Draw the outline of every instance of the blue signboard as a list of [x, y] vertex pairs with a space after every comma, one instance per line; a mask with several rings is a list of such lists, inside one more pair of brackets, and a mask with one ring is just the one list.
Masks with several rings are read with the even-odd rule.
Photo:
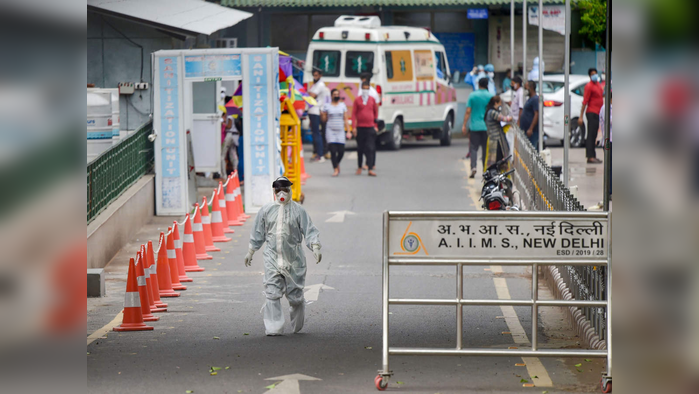
[[185, 56], [185, 78], [202, 77], [210, 77], [241, 76], [241, 54], [226, 54], [224, 55], [201, 55]]
[[445, 48], [450, 70], [452, 74], [457, 70], [462, 73], [471, 71], [474, 65], [475, 47], [475, 37], [474, 33], [433, 33], [439, 40]]
[[247, 121], [250, 122], [251, 138], [250, 143], [252, 156], [250, 161], [252, 166], [251, 171], [252, 175], [271, 175], [271, 169], [269, 168], [270, 156], [270, 148], [269, 121], [269, 117], [274, 109], [270, 107], [268, 99], [268, 84], [270, 77], [270, 73], [267, 54], [255, 54], [249, 56], [249, 74], [251, 77], [249, 83], [249, 104], [246, 103], [250, 116]]
[[470, 19], [488, 19], [489, 14], [487, 8], [480, 8], [476, 9], [468, 9], [467, 12], [467, 18]]
[[162, 154], [161, 156], [162, 176], [166, 178], [179, 178], [180, 174], [180, 131], [178, 75], [178, 66], [177, 68], [178, 57], [175, 56], [171, 57], [159, 57], [160, 85], [160, 121], [162, 137], [161, 144]]

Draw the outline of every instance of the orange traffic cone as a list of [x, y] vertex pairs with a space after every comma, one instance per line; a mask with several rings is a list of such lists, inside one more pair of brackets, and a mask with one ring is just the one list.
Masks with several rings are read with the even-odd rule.
[[301, 180], [301, 184], [304, 185], [306, 184], [306, 180], [311, 177], [311, 176], [306, 173], [305, 168], [305, 164], [303, 147], [301, 147], [300, 152], [300, 170], [301, 174], [300, 176]]
[[231, 238], [226, 237], [223, 230], [223, 216], [220, 208], [218, 194], [215, 190], [212, 197], [211, 227], [212, 231], [212, 240], [215, 242], [227, 242], [231, 241]]
[[[146, 253], [146, 247], [142, 244], [139, 251], [142, 259], [145, 279], [146, 283], [146, 290], [147, 296], [149, 303], [150, 312], [153, 313], [166, 312], [168, 309], [156, 306], [153, 291], [151, 277], [151, 269], [150, 265], [151, 265]], [[166, 304], [163, 305], [167, 306]]]
[[185, 223], [183, 241], [183, 255], [185, 270], [185, 272], [197, 272], [204, 271], [204, 268], [198, 266], [197, 261], [196, 246], [195, 248], [194, 237], [192, 231], [192, 225], [191, 220], [188, 213], [185, 218]]
[[149, 302], [149, 297], [144, 268], [145, 261], [140, 249], [137, 254], [137, 258], [135, 264], [137, 278], [138, 290], [142, 312], [143, 321], [158, 321], [160, 317], [157, 317], [152, 314]]
[[150, 273], [150, 279], [152, 294], [155, 306], [160, 309], [163, 309], [162, 312], [166, 311], [168, 305], [161, 300], [160, 295], [159, 287], [159, 283], [157, 275], [157, 267], [155, 263], [153, 246], [152, 241], [149, 240], [147, 243], [146, 258], [147, 266]]
[[236, 198], [240, 212], [240, 216], [239, 219], [244, 221], [249, 218], [250, 218], [250, 215], [246, 215], [244, 212], [243, 198], [237, 171], [236, 171], [234, 176], [236, 189]]
[[123, 313], [123, 321], [121, 325], [112, 329], [117, 332], [132, 331], [138, 331], [153, 330], [153, 327], [145, 325], [143, 321], [142, 310], [140, 299], [135, 266], [133, 258], [130, 258], [127, 279], [126, 289]]
[[194, 216], [192, 220], [193, 238], [196, 254], [196, 260], [209, 260], [214, 258], [206, 253], [205, 242], [205, 238], [203, 230], [203, 226], [201, 217], [201, 210], [198, 203], [195, 206], [195, 211]]
[[228, 218], [228, 224], [231, 226], [243, 226], [243, 221], [239, 219], [241, 213], [237, 202], [235, 198], [236, 196], [236, 189], [233, 174], [230, 174], [228, 179], [226, 183], [226, 189], [225, 196]]
[[176, 259], [180, 282], [193, 282], [193, 279], [187, 276], [185, 267], [184, 263], [183, 252], [183, 243], [179, 235], [179, 228], [178, 223], [174, 220], [173, 227], [173, 241], [175, 248]]
[[229, 222], [227, 210], [227, 206], [225, 198], [224, 188], [222, 182], [219, 182], [219, 186], [217, 190], [218, 195], [218, 201], [221, 213], [222, 218], [223, 232], [226, 233], [232, 233], [236, 231], [230, 228], [228, 222]]
[[213, 245], [213, 238], [211, 226], [211, 217], [209, 213], [207, 201], [206, 197], [204, 195], [202, 205], [200, 208], [202, 225], [203, 229], [205, 245], [205, 251], [220, 251], [220, 249]]
[[168, 232], [166, 236], [166, 250], [168, 262], [170, 270], [170, 276], [173, 290], [185, 290], [188, 288], [182, 284], [179, 280], [179, 270], [177, 262], [176, 253], [174, 245], [174, 236], [171, 227], [168, 227]]
[[181, 295], [173, 290], [172, 281], [170, 270], [170, 266], [168, 261], [166, 240], [163, 231], [160, 234], [159, 248], [157, 254], [157, 273], [160, 295], [162, 297], [178, 297]]

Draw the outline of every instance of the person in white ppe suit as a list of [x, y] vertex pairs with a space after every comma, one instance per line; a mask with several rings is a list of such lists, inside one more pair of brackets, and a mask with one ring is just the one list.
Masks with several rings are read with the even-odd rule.
[[257, 213], [250, 238], [249, 251], [245, 258], [245, 265], [250, 267], [254, 253], [266, 242], [263, 258], [265, 271], [264, 282], [266, 300], [263, 317], [266, 335], [283, 335], [284, 317], [281, 305], [281, 297], [285, 294], [290, 305], [290, 313], [291, 323], [294, 333], [298, 333], [303, 327], [304, 323], [305, 304], [304, 293], [306, 266], [302, 243], [305, 238], [305, 244], [313, 253], [316, 263], [320, 262], [322, 257], [318, 229], [314, 226], [308, 213], [297, 203], [291, 200], [291, 188], [293, 184], [285, 177], [281, 177], [273, 182], [275, 200], [265, 206]]

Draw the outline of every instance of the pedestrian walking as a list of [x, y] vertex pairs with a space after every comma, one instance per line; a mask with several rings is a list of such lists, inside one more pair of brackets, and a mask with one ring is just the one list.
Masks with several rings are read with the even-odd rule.
[[486, 108], [485, 122], [487, 127], [487, 133], [488, 137], [487, 142], [486, 158], [484, 168], [491, 166], [497, 161], [508, 156], [510, 151], [501, 122], [512, 122], [512, 116], [503, 114], [502, 99], [496, 95], [491, 98]]
[[321, 118], [325, 120], [327, 125], [326, 130], [326, 137], [331, 156], [331, 160], [334, 171], [332, 177], [336, 177], [340, 174], [340, 169], [339, 165], [343, 157], [345, 148], [345, 143], [347, 138], [351, 138], [351, 134], [349, 131], [349, 116], [347, 106], [341, 101], [340, 92], [337, 88], [331, 91], [331, 102], [324, 107], [321, 113]]
[[239, 133], [235, 126], [232, 116], [227, 116], [226, 112], [223, 112], [222, 117], [222, 125], [224, 128], [224, 133], [221, 154], [221, 175], [225, 178], [228, 174], [227, 170], [226, 159], [230, 162], [233, 172], [238, 168], [238, 156], [237, 152], [239, 140]]
[[250, 237], [249, 249], [244, 261], [247, 267], [251, 266], [253, 254], [266, 243], [264, 254], [264, 281], [266, 302], [263, 308], [264, 312], [263, 317], [266, 335], [271, 336], [283, 335], [284, 318], [280, 298], [285, 295], [290, 305], [290, 316], [293, 332], [297, 333], [303, 328], [305, 313], [304, 287], [307, 268], [302, 245], [303, 240], [313, 254], [317, 264], [322, 259], [318, 228], [314, 226], [310, 217], [303, 207], [291, 199], [291, 182], [285, 177], [280, 177], [272, 183], [275, 200], [267, 204], [257, 213]]
[[502, 89], [503, 93], [508, 91], [512, 89], [512, 79], [510, 78], [511, 74], [511, 70], [509, 67], [506, 71], [505, 76], [502, 83]]
[[604, 103], [604, 92], [600, 80], [597, 69], [589, 68], [588, 73], [591, 80], [585, 86], [584, 91], [583, 102], [580, 115], [578, 119], [578, 124], [583, 126], [583, 114], [587, 120], [587, 126], [586, 151], [587, 163], [594, 164], [602, 163], [602, 161], [596, 158], [595, 142], [596, 138], [596, 132], [599, 128], [600, 123], [599, 114], [600, 109]]
[[536, 82], [530, 80], [525, 84], [529, 95], [529, 99], [526, 102], [523, 108], [520, 119], [520, 127], [526, 134], [529, 140], [538, 152], [539, 125], [539, 97], [536, 91]]
[[462, 132], [465, 136], [469, 136], [469, 147], [471, 171], [470, 178], [474, 178], [477, 171], [477, 161], [479, 147], [482, 153], [483, 164], [485, 164], [485, 159], [487, 139], [487, 127], [485, 123], [486, 108], [492, 96], [488, 90], [489, 78], [481, 78], [478, 82], [479, 89], [470, 94], [467, 102], [467, 106], [462, 128]]
[[353, 133], [357, 140], [357, 144], [358, 168], [355, 175], [362, 175], [363, 158], [365, 155], [368, 169], [368, 176], [376, 176], [375, 168], [376, 152], [376, 140], [378, 130], [376, 120], [378, 117], [378, 106], [376, 102], [370, 95], [370, 86], [369, 82], [362, 82], [361, 89], [361, 94], [354, 100], [352, 111], [352, 121]]
[[360, 74], [360, 88], [362, 83], [366, 82], [370, 84], [369, 91], [369, 96], [373, 98], [376, 101], [377, 105], [380, 101], [380, 98], [377, 91], [376, 90], [372, 85], [371, 87], [370, 81], [372, 77], [372, 74], [368, 72], [364, 72]]
[[321, 128], [320, 110], [326, 103], [328, 94], [326, 86], [322, 79], [322, 71], [318, 69], [313, 69], [313, 84], [307, 93], [316, 100], [317, 104], [309, 109], [308, 112], [313, 138], [314, 154], [312, 158], [313, 161], [324, 162], [324, 143]]

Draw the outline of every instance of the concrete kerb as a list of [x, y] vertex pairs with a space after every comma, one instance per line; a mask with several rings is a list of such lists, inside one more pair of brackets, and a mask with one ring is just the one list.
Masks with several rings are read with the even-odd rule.
[[[598, 350], [607, 350], [606, 342], [599, 337], [590, 323], [581, 312], [579, 308], [575, 307], [565, 307], [566, 314], [572, 327], [581, 340], [582, 347]], [[545, 280], [549, 288], [552, 289], [557, 299], [569, 300], [573, 299], [572, 294], [563, 280], [556, 266], [546, 266], [542, 271]]]

